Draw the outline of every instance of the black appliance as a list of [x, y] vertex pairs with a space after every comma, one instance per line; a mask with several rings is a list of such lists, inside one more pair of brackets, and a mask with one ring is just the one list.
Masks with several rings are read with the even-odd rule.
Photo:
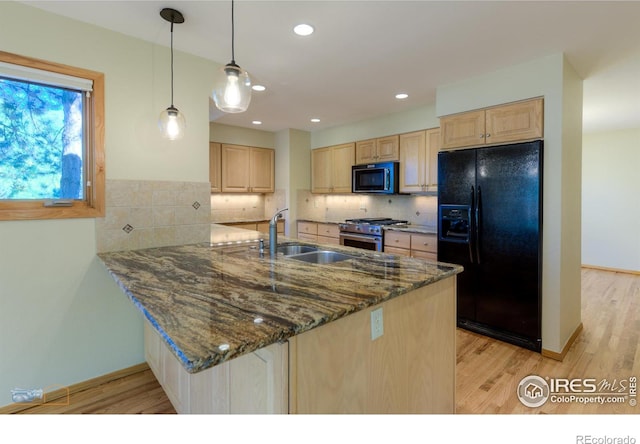
[[352, 193], [358, 193], [387, 194], [399, 194], [399, 162], [387, 162], [385, 163], [379, 163], [364, 165], [358, 165], [352, 166]]
[[340, 233], [339, 237], [341, 245], [348, 246], [376, 251], [383, 251], [384, 241], [384, 226], [393, 225], [405, 225], [409, 222], [405, 220], [396, 220], [389, 218], [363, 218], [359, 219], [349, 219], [344, 222], [339, 224]]
[[542, 173], [543, 145], [542, 140], [525, 143], [451, 151], [443, 151], [438, 154], [438, 261], [461, 264], [465, 270], [458, 276], [457, 291], [457, 323], [460, 327], [536, 351], [541, 351], [541, 284], [542, 262]]

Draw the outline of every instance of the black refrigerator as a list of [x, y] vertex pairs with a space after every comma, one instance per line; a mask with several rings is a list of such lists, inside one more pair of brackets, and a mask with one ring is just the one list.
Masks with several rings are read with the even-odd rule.
[[542, 173], [543, 145], [542, 140], [524, 143], [440, 152], [438, 158], [438, 261], [461, 264], [465, 270], [458, 276], [457, 291], [457, 323], [459, 327], [536, 351], [541, 351], [541, 283], [542, 261]]

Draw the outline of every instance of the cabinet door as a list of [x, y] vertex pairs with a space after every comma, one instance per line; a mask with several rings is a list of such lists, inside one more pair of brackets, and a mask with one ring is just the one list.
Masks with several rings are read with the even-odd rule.
[[161, 343], [160, 351], [163, 381], [162, 379], [161, 384], [167, 396], [178, 413], [190, 413], [189, 386], [189, 374], [185, 371], [180, 362], [172, 353], [168, 347]]
[[279, 414], [288, 413], [288, 361], [287, 344], [274, 344], [229, 361], [229, 413], [252, 414]]
[[387, 247], [400, 248], [410, 250], [411, 246], [411, 237], [410, 233], [407, 233], [387, 230], [384, 237], [385, 252], [387, 251]]
[[426, 156], [425, 152], [426, 146], [426, 131], [419, 131], [400, 135], [400, 191], [404, 193], [421, 192], [425, 183], [425, 170]]
[[312, 185], [312, 193], [327, 193], [331, 192], [332, 182], [332, 170], [331, 166], [332, 160], [332, 152], [330, 147], [322, 148], [311, 150]]
[[435, 234], [411, 234], [411, 247], [412, 253], [418, 251], [434, 253], [437, 253], [437, 238]]
[[485, 110], [480, 110], [448, 116], [440, 117], [441, 141], [441, 149], [447, 149], [465, 147], [470, 146], [481, 145], [485, 143]]
[[351, 193], [352, 171], [352, 166], [354, 165], [355, 157], [355, 143], [350, 143], [332, 147], [332, 160], [331, 164], [332, 178], [332, 193]]
[[536, 99], [490, 108], [486, 110], [486, 143], [501, 143], [541, 138], [543, 134], [543, 99]]
[[209, 145], [209, 175], [211, 186], [211, 192], [221, 192], [221, 144], [212, 142]]
[[376, 139], [368, 139], [370, 140], [357, 141], [355, 147], [356, 164], [363, 164], [372, 163], [376, 161]]
[[426, 156], [425, 177], [426, 191], [437, 191], [438, 175], [438, 168], [437, 163], [441, 140], [440, 129], [436, 128], [437, 129], [431, 129], [426, 131]]
[[331, 224], [317, 223], [317, 242], [322, 244], [339, 245], [340, 241], [339, 240], [339, 226], [336, 224]]
[[376, 162], [399, 161], [399, 135], [394, 135], [377, 139], [376, 144], [377, 149], [376, 152]]
[[223, 144], [221, 148], [222, 152], [222, 192], [249, 192], [250, 182], [250, 172], [249, 167], [250, 149], [244, 146], [230, 145]]
[[312, 222], [298, 222], [297, 224], [297, 228], [298, 236], [302, 235], [302, 234], [314, 236], [315, 237], [318, 233], [317, 224]]
[[271, 193], [275, 191], [274, 180], [275, 158], [275, 151], [272, 149], [258, 148], [250, 148], [250, 155], [249, 169], [250, 173], [250, 191], [257, 193]]

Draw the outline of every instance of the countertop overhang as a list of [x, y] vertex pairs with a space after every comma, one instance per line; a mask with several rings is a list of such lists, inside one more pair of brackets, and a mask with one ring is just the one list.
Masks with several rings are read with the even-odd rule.
[[[256, 232], [212, 225], [211, 243], [196, 244], [97, 254], [119, 286], [155, 328], [188, 372], [195, 373], [225, 361], [301, 333], [461, 272], [460, 266], [332, 245], [324, 248], [349, 254], [354, 258], [330, 264], [312, 264], [279, 255], [272, 259], [266, 247], [263, 256], [259, 253], [257, 240], [265, 235]], [[279, 245], [292, 244], [318, 245], [281, 237]]]

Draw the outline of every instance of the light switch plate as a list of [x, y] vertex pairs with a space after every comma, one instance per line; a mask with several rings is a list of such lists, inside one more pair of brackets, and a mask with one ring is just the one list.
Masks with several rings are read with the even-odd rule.
[[382, 307], [371, 311], [371, 340], [374, 340], [380, 337], [384, 334], [383, 319], [383, 311]]

